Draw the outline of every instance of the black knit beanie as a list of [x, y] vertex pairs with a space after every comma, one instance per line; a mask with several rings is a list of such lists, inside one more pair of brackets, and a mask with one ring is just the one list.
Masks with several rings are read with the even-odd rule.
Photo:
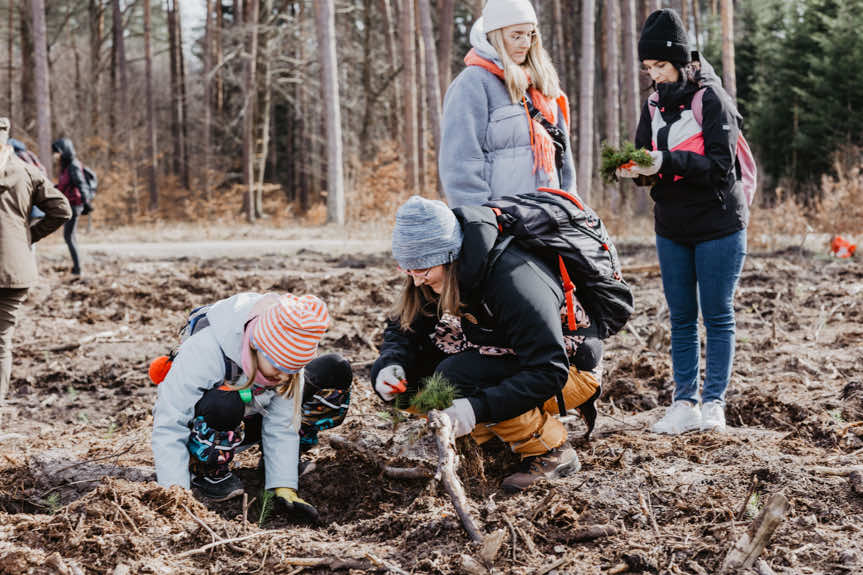
[[638, 56], [640, 61], [648, 60], [668, 61], [680, 67], [690, 62], [691, 58], [690, 54], [687, 34], [682, 21], [677, 12], [672, 9], [661, 9], [650, 14], [646, 20], [642, 30], [638, 44]]

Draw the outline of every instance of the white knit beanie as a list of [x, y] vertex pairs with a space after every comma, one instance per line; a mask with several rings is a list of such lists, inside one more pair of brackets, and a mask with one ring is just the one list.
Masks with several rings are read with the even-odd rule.
[[536, 26], [538, 22], [536, 14], [530, 0], [487, 0], [482, 14], [483, 22], [483, 28], [485, 33], [512, 25], [529, 23]]

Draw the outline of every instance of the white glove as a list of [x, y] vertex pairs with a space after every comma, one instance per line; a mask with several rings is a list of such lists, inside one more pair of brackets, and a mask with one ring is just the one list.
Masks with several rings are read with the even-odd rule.
[[626, 167], [618, 167], [615, 172], [618, 178], [635, 178], [641, 175], [648, 176], [656, 174], [661, 168], [663, 161], [663, 151], [647, 151], [652, 158], [652, 162], [650, 166], [640, 166], [632, 162]]
[[468, 399], [461, 398], [453, 400], [453, 405], [442, 411], [447, 414], [453, 423], [453, 429], [456, 438], [469, 434], [474, 428], [476, 424], [475, 413]]
[[396, 395], [405, 391], [405, 385], [406, 375], [404, 370], [401, 365], [394, 364], [386, 367], [380, 370], [377, 376], [375, 384], [375, 389], [380, 396], [387, 402], [391, 401]]

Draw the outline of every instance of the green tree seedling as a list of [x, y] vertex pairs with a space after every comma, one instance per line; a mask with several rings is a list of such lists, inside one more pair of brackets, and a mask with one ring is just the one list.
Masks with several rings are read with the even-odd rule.
[[605, 183], [613, 183], [618, 181], [616, 173], [617, 168], [632, 161], [638, 165], [644, 167], [651, 165], [653, 160], [645, 148], [636, 149], [632, 142], [625, 142], [619, 149], [603, 143], [601, 154], [601, 165], [600, 169], [602, 178]]
[[456, 396], [456, 389], [445, 377], [436, 373], [425, 379], [418, 393], [411, 399], [410, 406], [420, 413], [424, 414], [434, 409], [442, 410], [451, 406]]

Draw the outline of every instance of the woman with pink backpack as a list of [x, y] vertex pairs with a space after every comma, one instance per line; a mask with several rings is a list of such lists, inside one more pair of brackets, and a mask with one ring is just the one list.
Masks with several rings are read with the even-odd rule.
[[[735, 321], [733, 298], [746, 255], [746, 239], [751, 193], [748, 184], [753, 183], [749, 151], [740, 134], [740, 114], [707, 60], [689, 51], [688, 35], [676, 11], [664, 9], [653, 12], [646, 20], [638, 43], [639, 59], [653, 81], [656, 92], [643, 105], [634, 145], [648, 149], [653, 162], [649, 166], [627, 165], [617, 168], [618, 177], [635, 178], [637, 185], [652, 185], [657, 250], [671, 322], [671, 352], [675, 387], [672, 404], [651, 430], [657, 433], [676, 434], [697, 430], [724, 432], [726, 425], [724, 412], [726, 391], [730, 380], [735, 341]], [[700, 347], [698, 328], [699, 306], [706, 330], [706, 371], [703, 389], [699, 394], [699, 369]]]

